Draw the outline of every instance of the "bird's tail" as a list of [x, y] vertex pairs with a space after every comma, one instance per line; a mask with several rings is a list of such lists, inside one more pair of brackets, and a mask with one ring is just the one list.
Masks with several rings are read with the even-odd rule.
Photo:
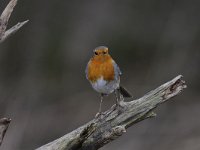
[[123, 97], [129, 98], [133, 96], [124, 88], [124, 87], [120, 86], [119, 89], [120, 93], [124, 96]]

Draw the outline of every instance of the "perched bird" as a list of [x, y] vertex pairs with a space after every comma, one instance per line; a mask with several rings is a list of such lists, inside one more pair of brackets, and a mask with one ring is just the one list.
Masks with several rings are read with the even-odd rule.
[[122, 73], [121, 72], [119, 67], [118, 66], [109, 54], [108, 52], [108, 48], [104, 46], [100, 46], [94, 49], [94, 55], [89, 61], [86, 68], [86, 77], [89, 81], [94, 89], [95, 90], [100, 93], [101, 99], [99, 109], [99, 113], [97, 114], [101, 114], [101, 107], [103, 99], [104, 96], [109, 94], [115, 91], [117, 102], [116, 100], [116, 105], [119, 105], [119, 101], [117, 97], [118, 92], [119, 93], [124, 97], [132, 97], [126, 89], [121, 86], [120, 85], [120, 77]]

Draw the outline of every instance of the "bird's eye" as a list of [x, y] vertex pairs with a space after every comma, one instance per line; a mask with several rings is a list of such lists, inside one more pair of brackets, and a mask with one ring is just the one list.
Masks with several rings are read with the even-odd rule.
[[103, 51], [103, 54], [107, 54], [106, 51]]
[[98, 55], [97, 51], [96, 53], [95, 51], [95, 55]]

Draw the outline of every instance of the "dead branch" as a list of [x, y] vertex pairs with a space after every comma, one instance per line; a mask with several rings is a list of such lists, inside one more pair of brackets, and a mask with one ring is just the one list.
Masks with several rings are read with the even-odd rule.
[[4, 118], [0, 119], [0, 146], [1, 146], [4, 136], [11, 121], [11, 119], [7, 118]]
[[119, 137], [124, 133], [125, 133], [127, 128], [135, 124], [136, 123], [148, 118], [154, 117], [157, 115], [153, 111], [158, 105], [164, 102], [177, 95], [185, 88], [186, 88], [185, 81], [182, 80], [182, 76], [180, 75], [170, 81], [151, 91], [145, 95], [141, 98], [127, 102], [121, 101], [121, 105], [124, 106], [120, 109], [114, 109], [114, 105], [110, 110], [106, 111], [103, 117], [98, 119], [94, 119], [86, 124], [56, 140], [41, 147], [36, 150], [96, 150]]
[[11, 15], [15, 6], [16, 6], [17, 2], [17, 0], [11, 0], [4, 10], [0, 17], [0, 43], [1, 43], [11, 35], [15, 33], [18, 30], [24, 25], [29, 21], [27, 20], [25, 21], [17, 24], [11, 28], [6, 31], [8, 22]]
[[[8, 22], [11, 15], [15, 6], [16, 6], [17, 2], [17, 0], [11, 0], [2, 13], [0, 17], [0, 43], [1, 43], [11, 35], [15, 33], [18, 30], [24, 25], [28, 22], [28, 20], [21, 23], [19, 23], [14, 26], [6, 31]], [[4, 136], [11, 121], [11, 119], [7, 118], [4, 118], [0, 119], [0, 146], [1, 146]]]

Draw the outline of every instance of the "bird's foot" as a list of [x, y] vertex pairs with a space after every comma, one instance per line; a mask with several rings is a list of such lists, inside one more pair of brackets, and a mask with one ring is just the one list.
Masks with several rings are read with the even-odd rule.
[[102, 112], [99, 112], [95, 115], [95, 119], [100, 119], [101, 120], [105, 117], [106, 113]]
[[119, 102], [121, 103], [117, 103], [111, 107], [111, 110], [112, 112], [116, 110], [117, 112], [118, 110], [119, 114], [123, 112], [126, 108], [126, 106], [127, 106], [125, 102]]

